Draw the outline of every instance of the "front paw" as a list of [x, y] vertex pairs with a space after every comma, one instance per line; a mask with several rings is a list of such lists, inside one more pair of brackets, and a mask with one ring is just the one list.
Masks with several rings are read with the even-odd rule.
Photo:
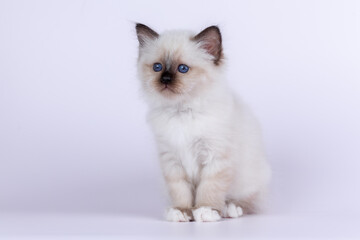
[[213, 209], [210, 207], [200, 207], [194, 210], [193, 209], [193, 214], [195, 221], [200, 222], [214, 222], [220, 220], [221, 218], [218, 211]]
[[187, 209], [181, 209], [173, 208], [169, 208], [166, 213], [166, 217], [165, 215], [167, 221], [178, 222], [189, 222], [189, 221], [193, 220], [193, 218], [191, 210]]

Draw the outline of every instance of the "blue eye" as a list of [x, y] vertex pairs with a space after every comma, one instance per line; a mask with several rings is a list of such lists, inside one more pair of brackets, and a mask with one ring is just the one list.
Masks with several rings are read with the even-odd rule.
[[188, 66], [184, 64], [180, 64], [178, 67], [178, 71], [182, 73], [184, 73], [188, 72], [189, 68]]
[[160, 63], [154, 63], [153, 68], [154, 71], [157, 72], [161, 71], [162, 69], [162, 64]]

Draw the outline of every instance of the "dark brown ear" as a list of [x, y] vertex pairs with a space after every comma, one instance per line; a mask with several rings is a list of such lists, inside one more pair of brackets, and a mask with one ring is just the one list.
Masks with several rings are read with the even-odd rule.
[[153, 40], [159, 37], [159, 34], [157, 33], [153, 30], [147, 26], [143, 24], [137, 23], [136, 26], [136, 31], [138, 39], [141, 48], [142, 47], [146, 44], [147, 41], [152, 40]]
[[194, 40], [200, 43], [202, 48], [204, 49], [210, 54], [214, 57], [214, 62], [217, 66], [222, 58], [222, 40], [220, 30], [217, 26], [210, 26], [202, 31], [194, 37]]

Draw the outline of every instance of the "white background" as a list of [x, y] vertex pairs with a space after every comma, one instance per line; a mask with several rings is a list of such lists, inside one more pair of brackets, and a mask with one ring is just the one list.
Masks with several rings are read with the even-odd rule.
[[[93, 238], [160, 238], [192, 236], [203, 238], [224, 236], [236, 238], [360, 238], [360, 173], [360, 2], [355, 0], [251, 1], [96, 1], [85, 0], [81, 1], [0, 1], [0, 235], [4, 237], [46, 239], [57, 236]], [[146, 104], [141, 97], [140, 85], [136, 77], [137, 41], [134, 28], [134, 22], [143, 22], [159, 32], [170, 29], [189, 29], [197, 32], [210, 25], [217, 24], [222, 30], [228, 69], [228, 81], [232, 88], [248, 102], [262, 123], [267, 150], [273, 173], [269, 210], [266, 214], [207, 224], [190, 223], [178, 224], [164, 222], [161, 215], [166, 204], [153, 138], [145, 120]]]

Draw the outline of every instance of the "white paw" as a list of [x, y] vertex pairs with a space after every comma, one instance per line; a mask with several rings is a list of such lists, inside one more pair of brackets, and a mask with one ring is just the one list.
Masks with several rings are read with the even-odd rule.
[[189, 222], [191, 220], [191, 216], [187, 216], [189, 215], [185, 212], [181, 211], [178, 209], [173, 208], [169, 208], [166, 213], [166, 217], [165, 215], [167, 221], [178, 222]]
[[200, 222], [212, 222], [217, 221], [221, 219], [221, 217], [218, 212], [218, 211], [211, 209], [213, 208], [207, 207], [201, 207], [193, 211], [193, 214], [195, 221]]
[[241, 207], [237, 206], [234, 203], [230, 203], [226, 205], [224, 213], [224, 216], [230, 218], [237, 218], [243, 215], [243, 211]]

